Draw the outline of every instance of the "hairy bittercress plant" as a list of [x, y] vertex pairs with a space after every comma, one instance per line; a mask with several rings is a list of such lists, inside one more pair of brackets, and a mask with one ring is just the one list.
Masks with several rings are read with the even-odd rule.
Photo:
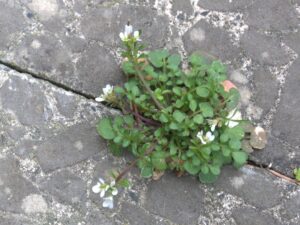
[[[246, 122], [242, 120], [241, 114], [237, 108], [239, 100], [239, 92], [231, 82], [227, 80], [225, 67], [218, 61], [211, 62], [196, 54], [191, 55], [188, 59], [189, 67], [186, 71], [181, 69], [181, 57], [177, 54], [171, 54], [166, 50], [157, 50], [146, 53], [142, 52], [144, 48], [140, 41], [140, 32], [134, 31], [128, 23], [125, 28], [125, 32], [120, 34], [125, 49], [122, 53], [123, 58], [122, 69], [128, 81], [122, 86], [114, 87], [102, 95], [101, 99], [122, 109], [124, 115], [102, 119], [97, 126], [98, 133], [108, 141], [111, 152], [119, 157], [125, 150], [130, 152], [137, 158], [129, 167], [136, 165], [140, 168], [142, 177], [149, 178], [155, 173], [160, 173], [166, 170], [175, 170], [179, 175], [185, 172], [198, 177], [201, 182], [209, 183], [215, 181], [219, 175], [223, 166], [232, 163], [237, 169], [246, 163], [248, 155], [242, 148], [242, 143], [245, 133], [243, 127]], [[122, 176], [129, 170], [127, 168], [116, 177], [116, 183], [122, 180]]]

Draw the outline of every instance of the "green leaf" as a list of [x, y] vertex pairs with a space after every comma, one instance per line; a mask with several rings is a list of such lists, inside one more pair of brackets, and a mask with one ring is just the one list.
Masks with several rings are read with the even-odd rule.
[[161, 114], [159, 118], [160, 121], [164, 123], [167, 123], [169, 121], [167, 116], [165, 114]]
[[152, 177], [153, 172], [153, 168], [151, 167], [146, 166], [148, 167], [143, 167], [141, 170], [141, 176], [145, 178], [149, 178]]
[[189, 106], [190, 110], [191, 109], [194, 113], [197, 108], [197, 102], [195, 100], [191, 100]]
[[134, 125], [135, 120], [134, 120], [133, 116], [129, 115], [127, 115], [123, 117], [124, 121], [126, 124], [131, 126]]
[[239, 165], [244, 165], [246, 162], [248, 157], [246, 153], [242, 151], [238, 151], [236, 152], [232, 152], [232, 156], [233, 158], [235, 163]]
[[200, 167], [198, 166], [193, 165], [193, 163], [189, 161], [185, 161], [184, 165], [183, 165], [185, 170], [192, 175], [196, 175], [200, 170]]
[[222, 135], [221, 133], [220, 140], [222, 143], [226, 143], [229, 139], [229, 136], [225, 133], [223, 133]]
[[121, 179], [118, 183], [119, 186], [125, 188], [129, 188], [130, 186], [130, 181], [127, 179]]
[[205, 174], [201, 173], [199, 175], [199, 180], [204, 183], [212, 183], [216, 181], [218, 177], [218, 176], [213, 174], [210, 172], [209, 172]]
[[200, 114], [198, 114], [193, 117], [193, 121], [198, 124], [202, 124], [204, 120], [202, 115]]
[[200, 166], [201, 161], [200, 161], [198, 157], [193, 157], [192, 160], [193, 165], [196, 166]]
[[242, 149], [241, 148], [241, 142], [240, 141], [236, 139], [233, 139], [229, 141], [229, 145], [231, 149], [238, 150]]
[[158, 68], [162, 67], [164, 63], [163, 60], [169, 55], [167, 51], [165, 50], [155, 50], [157, 51], [153, 51], [148, 54], [149, 60], [154, 66]]
[[199, 66], [204, 65], [207, 63], [205, 58], [197, 54], [193, 54], [189, 57], [188, 61], [190, 61], [188, 62], [195, 66]]
[[179, 128], [177, 124], [173, 122], [171, 122], [169, 126], [170, 129], [174, 130], [178, 130]]
[[181, 112], [182, 111], [176, 110], [175, 110], [173, 114], [173, 118], [178, 122], [180, 123], [186, 118], [186, 114]]
[[202, 165], [201, 168], [201, 173], [206, 174], [209, 172], [209, 167], [206, 165]]
[[181, 88], [177, 87], [173, 87], [172, 91], [178, 96], [181, 96], [182, 92], [181, 94]]
[[201, 110], [204, 117], [213, 117], [214, 114], [213, 109], [209, 103], [201, 103], [199, 104], [200, 110]]
[[122, 68], [125, 74], [134, 74], [135, 72], [135, 71], [133, 63], [129, 62], [130, 61], [126, 61], [122, 64]]
[[171, 155], [175, 155], [177, 152], [178, 147], [175, 145], [173, 141], [170, 143], [170, 153]]
[[178, 66], [180, 64], [181, 60], [181, 58], [179, 54], [174, 54], [170, 56], [169, 56], [167, 61], [168, 63], [169, 64], [174, 66]]
[[240, 99], [240, 95], [238, 90], [235, 88], [231, 88], [229, 92], [230, 97], [228, 98], [227, 102], [226, 107], [228, 110], [228, 111], [232, 110], [236, 108], [238, 104]]
[[155, 151], [157, 152], [153, 152], [151, 157], [152, 163], [154, 167], [155, 168], [162, 171], [166, 169], [167, 168], [167, 164], [165, 160], [165, 152], [161, 151]]
[[211, 165], [209, 166], [210, 172], [214, 175], [219, 175], [220, 173], [220, 167], [217, 165]]
[[97, 130], [100, 135], [101, 136], [105, 139], [107, 140], [111, 140], [114, 139], [115, 135], [115, 133], [111, 125], [111, 120], [109, 118], [105, 118], [103, 119], [98, 123], [96, 129], [97, 127]]
[[201, 97], [205, 97], [204, 98], [209, 96], [209, 90], [205, 87], [197, 87], [196, 90], [197, 95]]
[[122, 152], [122, 147], [121, 149], [120, 145], [116, 144], [112, 142], [111, 143], [110, 142], [108, 146], [109, 148], [111, 153], [116, 156], [121, 156]]
[[232, 128], [227, 128], [225, 132], [226, 132], [226, 133], [229, 137], [231, 139], [236, 139], [241, 140], [244, 136], [244, 131], [242, 127], [238, 125], [239, 126], [236, 126]]

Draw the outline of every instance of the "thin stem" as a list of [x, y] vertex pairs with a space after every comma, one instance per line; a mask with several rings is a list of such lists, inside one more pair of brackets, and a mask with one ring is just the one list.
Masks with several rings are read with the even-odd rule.
[[156, 98], [153, 92], [150, 88], [149, 86], [142, 75], [139, 69], [136, 66], [137, 75], [141, 81], [143, 85], [147, 91], [157, 107], [159, 108], [157, 109], [163, 110], [164, 108]]
[[[138, 161], [141, 157], [138, 157], [138, 158], [131, 162], [130, 165], [125, 168], [118, 176], [115, 180], [117, 184], [120, 180], [121, 180], [123, 176], [129, 172], [131, 168], [135, 166]], [[146, 152], [144, 156], [148, 155], [155, 149], [156, 143], [153, 143]]]

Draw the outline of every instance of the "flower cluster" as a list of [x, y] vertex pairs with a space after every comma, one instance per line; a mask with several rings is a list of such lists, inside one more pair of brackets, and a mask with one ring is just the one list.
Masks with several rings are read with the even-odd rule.
[[118, 190], [116, 187], [116, 183], [117, 182], [113, 181], [109, 184], [105, 183], [105, 181], [101, 178], [99, 178], [99, 182], [97, 182], [97, 184], [92, 187], [92, 191], [97, 194], [100, 194], [100, 197], [103, 198], [103, 207], [112, 209], [114, 205], [113, 201], [113, 197], [117, 195], [118, 194]]
[[117, 100], [116, 96], [114, 92], [114, 87], [112, 85], [108, 84], [102, 89], [102, 91], [103, 93], [98, 97], [94, 100], [96, 101], [99, 102], [106, 102], [112, 105], [117, 105]]
[[141, 41], [140, 36], [140, 31], [134, 31], [133, 33], [133, 27], [129, 23], [125, 25], [125, 28], [123, 33], [122, 31], [119, 35], [120, 39], [124, 42], [128, 42], [130, 37], [134, 38], [135, 41]]

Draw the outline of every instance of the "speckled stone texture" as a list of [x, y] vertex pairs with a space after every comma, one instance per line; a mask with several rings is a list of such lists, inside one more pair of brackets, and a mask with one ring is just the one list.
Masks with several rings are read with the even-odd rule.
[[[266, 166], [286, 176], [292, 177], [292, 170], [300, 165], [299, 113], [300, 85], [299, 71], [300, 37], [299, 32], [300, 0], [100, 0], [0, 0], [0, 225], [161, 225], [265, 225], [274, 224], [293, 225], [300, 224], [300, 189], [298, 185], [273, 175]], [[250, 157], [255, 166], [248, 165], [239, 170], [226, 166], [217, 182], [211, 185], [203, 185], [189, 175], [179, 178], [168, 172], [158, 181], [141, 179], [136, 169], [128, 173], [133, 185], [132, 190], [120, 190], [113, 210], [103, 209], [101, 197], [90, 190], [100, 177], [105, 177], [111, 169], [124, 167], [127, 159], [113, 157], [108, 151], [106, 143], [96, 134], [95, 125], [100, 118], [120, 114], [117, 110], [101, 105], [93, 100], [106, 84], [119, 84], [124, 81], [119, 66], [121, 61], [119, 33], [127, 21], [143, 31], [142, 38], [148, 45], [147, 49], [164, 48], [179, 52], [184, 57], [193, 52], [200, 52], [207, 56], [220, 58], [228, 67], [229, 78], [239, 87], [241, 95], [241, 107], [245, 117], [266, 128], [269, 138], [267, 147], [263, 150], [252, 153]]]

